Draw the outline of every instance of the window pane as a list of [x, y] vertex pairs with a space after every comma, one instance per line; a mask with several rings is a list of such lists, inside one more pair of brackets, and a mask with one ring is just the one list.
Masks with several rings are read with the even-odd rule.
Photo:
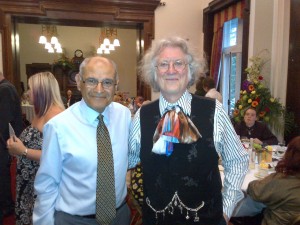
[[223, 106], [224, 108], [230, 116], [232, 115], [235, 103], [239, 98], [240, 94], [241, 72], [241, 63], [242, 41], [242, 20], [238, 18], [231, 20], [224, 23], [223, 37], [222, 56], [221, 68], [220, 73], [221, 73], [220, 78], [220, 90], [223, 97]]
[[229, 85], [230, 83], [229, 90], [229, 107], [228, 111], [230, 116], [231, 116], [234, 109], [235, 104], [236, 100], [235, 95], [236, 97], [236, 87], [235, 89], [236, 83], [236, 75], [237, 77], [236, 70], [236, 65], [237, 67], [236, 58], [236, 54], [233, 54], [231, 58], [231, 65], [230, 78]]
[[224, 23], [224, 41], [223, 48], [226, 48], [231, 46], [235, 46], [237, 43], [237, 39], [238, 23], [238, 19], [236, 18], [237, 19], [233, 19]]

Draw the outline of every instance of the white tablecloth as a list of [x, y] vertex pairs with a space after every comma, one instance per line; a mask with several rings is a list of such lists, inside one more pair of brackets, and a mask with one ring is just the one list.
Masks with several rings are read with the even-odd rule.
[[[257, 176], [259, 172], [259, 165], [255, 163], [255, 169], [249, 169], [242, 184], [241, 189], [245, 194], [245, 198], [240, 201], [237, 206], [232, 216], [234, 217], [237, 216], [254, 216], [263, 206], [263, 204], [257, 202], [253, 203], [253, 201], [246, 193], [248, 186], [249, 183], [254, 180], [261, 179]], [[273, 167], [276, 165], [276, 161], [274, 163], [274, 160], [279, 160], [281, 159], [287, 147], [283, 147], [275, 145], [273, 147], [272, 145], [273, 151], [272, 157], [273, 159], [272, 165]], [[221, 166], [219, 166], [220, 173], [223, 184], [224, 178], [224, 168]], [[267, 171], [269, 174], [275, 172], [273, 168]], [[279, 153], [277, 152], [280, 151]]]
[[34, 116], [34, 110], [33, 105], [22, 105], [21, 107], [22, 109], [22, 113], [25, 113], [26, 117], [27, 120], [31, 123]]

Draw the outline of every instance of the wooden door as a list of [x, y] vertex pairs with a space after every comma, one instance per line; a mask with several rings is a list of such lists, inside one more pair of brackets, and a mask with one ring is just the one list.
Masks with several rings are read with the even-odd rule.
[[300, 14], [299, 16], [300, 8], [300, 0], [291, 0], [290, 23], [290, 30], [289, 53], [288, 70], [287, 91], [286, 104], [287, 108], [295, 113], [295, 117], [298, 127], [291, 136], [285, 138], [289, 139], [296, 135], [300, 135], [300, 127], [299, 129], [300, 123]]

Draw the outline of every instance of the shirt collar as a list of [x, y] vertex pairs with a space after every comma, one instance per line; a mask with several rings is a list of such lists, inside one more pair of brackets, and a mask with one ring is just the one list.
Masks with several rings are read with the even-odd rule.
[[186, 115], [190, 116], [191, 112], [191, 104], [192, 96], [187, 89], [177, 102], [173, 103], [169, 103], [162, 95], [160, 95], [159, 102], [159, 107], [161, 116], [163, 115], [166, 109], [171, 108], [174, 106], [178, 106], [181, 107], [181, 108]]
[[[98, 121], [99, 112], [96, 111], [88, 106], [84, 100], [85, 99], [82, 99], [79, 104], [80, 104], [80, 108], [81, 114], [86, 120], [89, 124], [94, 124], [92, 123], [98, 124], [99, 120]], [[104, 118], [104, 122], [107, 126], [109, 124], [110, 118], [110, 111], [112, 107], [112, 103], [110, 103], [101, 114], [102, 114]]]

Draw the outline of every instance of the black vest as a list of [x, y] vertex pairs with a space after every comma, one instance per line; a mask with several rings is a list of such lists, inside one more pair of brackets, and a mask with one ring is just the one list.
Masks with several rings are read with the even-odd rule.
[[[160, 119], [159, 104], [158, 100], [143, 106], [140, 111], [141, 137], [141, 150], [140, 155], [143, 168], [143, 186], [144, 190], [143, 221], [143, 225], [166, 224], [178, 224], [182, 225], [187, 224], [218, 224], [223, 215], [221, 190], [222, 186], [221, 180], [218, 168], [218, 155], [215, 149], [213, 138], [213, 130], [215, 106], [215, 101], [193, 95], [191, 111], [191, 119], [199, 131], [202, 136], [196, 143], [190, 144], [174, 144], [174, 150], [171, 156], [159, 155], [151, 152], [153, 145], [153, 136], [157, 125]], [[196, 208], [204, 201], [204, 206], [197, 213], [186, 210], [183, 206], [182, 212], [177, 206], [172, 207], [166, 207], [172, 201], [175, 191], [184, 205], [189, 208]], [[148, 206], [147, 201], [156, 211], [168, 208], [164, 213], [156, 213]], [[199, 221], [194, 221], [195, 217], [199, 217]], [[174, 211], [172, 215], [168, 212]]]

